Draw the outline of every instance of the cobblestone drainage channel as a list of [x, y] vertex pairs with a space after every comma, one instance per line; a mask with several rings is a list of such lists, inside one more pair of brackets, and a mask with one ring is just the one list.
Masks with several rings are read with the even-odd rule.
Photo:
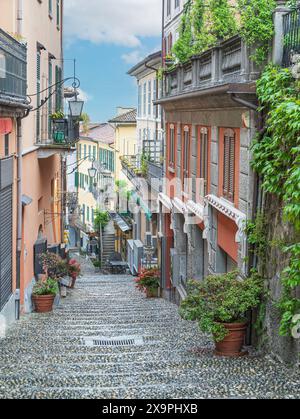
[[101, 336], [101, 337], [97, 336], [99, 337], [85, 337], [81, 339], [83, 345], [89, 347], [109, 347], [132, 346], [141, 346], [145, 344], [143, 337], [135, 336], [125, 336], [109, 338]]

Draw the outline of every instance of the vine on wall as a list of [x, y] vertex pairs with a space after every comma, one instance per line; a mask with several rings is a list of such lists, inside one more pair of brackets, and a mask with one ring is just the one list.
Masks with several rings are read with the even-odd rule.
[[282, 273], [283, 297], [279, 305], [282, 315], [280, 334], [284, 336], [290, 335], [293, 325], [293, 319], [300, 309], [300, 301], [296, 296], [296, 290], [300, 285], [300, 83], [292, 77], [291, 70], [277, 67], [270, 65], [266, 69], [257, 84], [257, 91], [261, 106], [261, 110], [267, 113], [266, 124], [267, 130], [261, 139], [259, 134], [253, 144], [253, 167], [263, 178], [262, 188], [267, 192], [275, 195], [282, 201], [284, 221], [290, 223], [294, 227], [295, 233], [290, 239], [290, 244], [285, 246], [283, 250], [289, 257], [289, 263], [287, 267]]
[[256, 45], [256, 50], [252, 57], [255, 62], [262, 63], [267, 57], [270, 41], [274, 33], [273, 18], [273, 12], [276, 6], [275, 0], [236, 0], [236, 2], [231, 2], [228, 0], [189, 0], [185, 7], [182, 19], [179, 38], [173, 47], [172, 51], [176, 59], [181, 63], [187, 61], [191, 56], [201, 53], [207, 49], [217, 45], [220, 40], [224, 40], [238, 33], [240, 33], [245, 42], [250, 46]]

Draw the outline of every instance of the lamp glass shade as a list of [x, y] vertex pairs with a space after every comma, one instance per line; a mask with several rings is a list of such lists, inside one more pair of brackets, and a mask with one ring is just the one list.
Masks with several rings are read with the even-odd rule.
[[70, 103], [69, 104], [70, 114], [71, 116], [77, 118], [81, 116], [83, 110], [84, 102], [85, 101], [72, 100], [68, 102]]
[[91, 178], [95, 178], [97, 173], [97, 169], [96, 168], [92, 166], [92, 167], [88, 169], [89, 175]]

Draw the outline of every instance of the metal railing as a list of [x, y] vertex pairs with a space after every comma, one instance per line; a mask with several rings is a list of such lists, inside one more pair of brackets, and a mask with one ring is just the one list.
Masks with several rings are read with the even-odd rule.
[[288, 13], [283, 17], [284, 35], [284, 42], [283, 61], [282, 63], [284, 67], [288, 67], [293, 63], [291, 61], [293, 53], [300, 54], [300, 6], [298, 8]]
[[144, 140], [143, 143], [143, 152], [150, 162], [158, 164], [160, 163], [161, 153], [161, 143], [160, 141], [150, 140]]
[[0, 99], [7, 99], [12, 102], [21, 103], [27, 101], [26, 93], [27, 89], [27, 48], [1, 29], [0, 30]]

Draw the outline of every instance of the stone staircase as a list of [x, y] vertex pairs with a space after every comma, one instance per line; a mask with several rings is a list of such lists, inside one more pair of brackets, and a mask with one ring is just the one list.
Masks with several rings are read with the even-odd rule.
[[113, 233], [108, 230], [108, 231], [105, 230], [103, 234], [103, 248], [102, 261], [102, 265], [104, 265], [111, 254], [115, 252], [115, 232], [113, 232]]
[[[54, 312], [49, 314], [32, 314], [24, 317], [9, 330], [6, 338], [0, 341], [0, 398], [67, 399], [164, 399], [235, 398], [267, 398], [300, 397], [300, 379], [298, 371], [293, 372], [262, 357], [251, 356], [243, 359], [227, 359], [214, 357], [211, 340], [200, 333], [196, 323], [186, 322], [178, 316], [178, 307], [162, 299], [147, 299], [135, 288], [133, 278], [128, 276], [99, 276], [89, 274], [78, 280], [75, 289], [68, 292], [68, 296]], [[190, 350], [200, 347], [201, 351], [197, 353]], [[110, 345], [113, 339], [119, 342], [115, 345]], [[96, 345], [94, 341], [102, 341], [102, 345]], [[103, 341], [109, 342], [104, 346]]]

